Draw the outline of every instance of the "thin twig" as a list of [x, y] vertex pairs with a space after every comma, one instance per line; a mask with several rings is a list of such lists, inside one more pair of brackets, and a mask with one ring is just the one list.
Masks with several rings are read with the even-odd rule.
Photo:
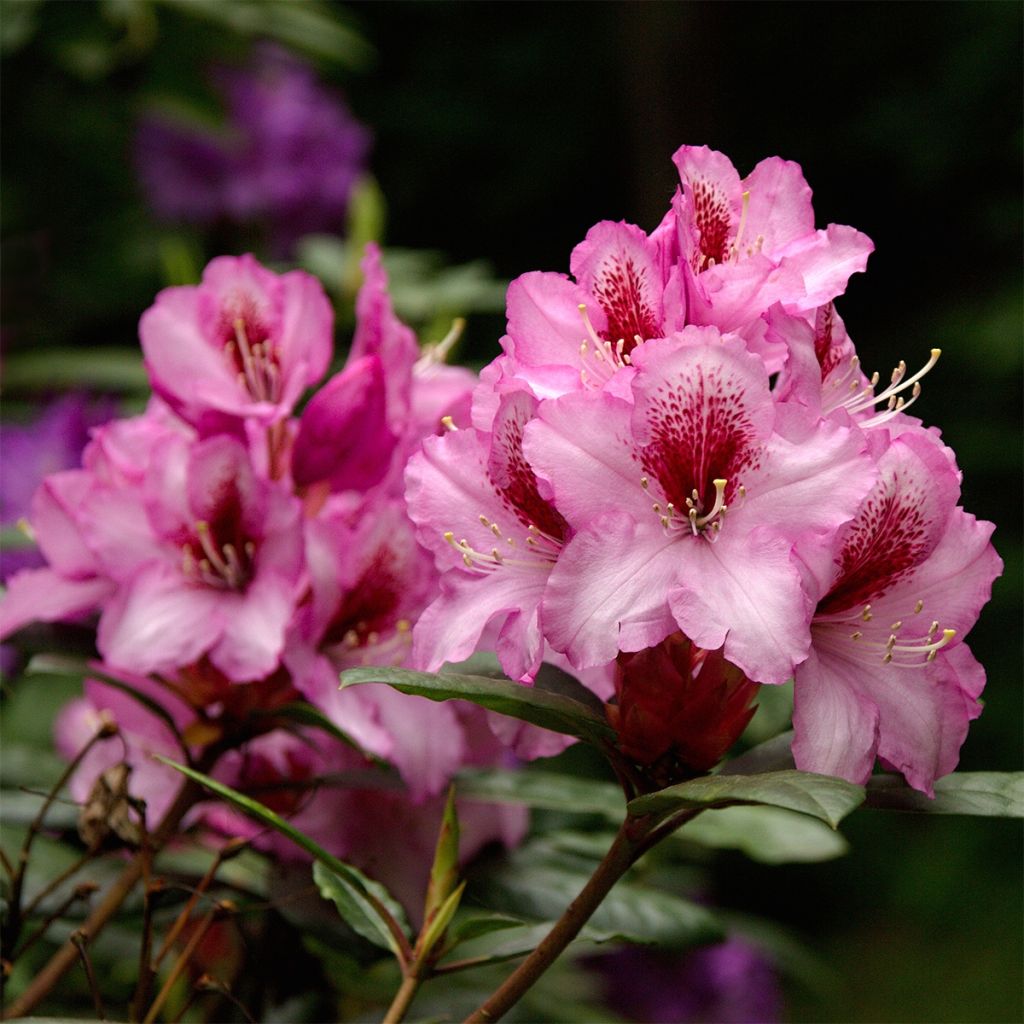
[[75, 903], [83, 900], [87, 900], [98, 887], [94, 882], [87, 882], [76, 886], [75, 890], [53, 911], [46, 918], [39, 927], [15, 952], [12, 956], [12, 962], [19, 958], [33, 946], [49, 929], [54, 922], [62, 918]]
[[[32, 980], [21, 995], [10, 1003], [0, 1019], [9, 1020], [25, 1016], [47, 995], [77, 959], [77, 951], [70, 941], [58, 949], [50, 960]], [[138, 882], [143, 872], [143, 858], [139, 854], [127, 864], [102, 901], [93, 911], [79, 930], [91, 940], [102, 930]], [[202, 787], [191, 780], [186, 780], [164, 818], [151, 836], [152, 848], [159, 851], [175, 831], [202, 791]], [[224, 748], [216, 747], [208, 749], [203, 759], [204, 770], [208, 771], [216, 762]]]
[[31, 916], [41, 903], [61, 885], [79, 871], [90, 860], [99, 852], [95, 850], [87, 850], [83, 855], [37, 893], [23, 910], [23, 917], [27, 918]]
[[166, 892], [166, 886], [162, 879], [147, 881], [144, 892], [143, 918], [137, 983], [129, 1005], [129, 1016], [132, 1021], [137, 1021], [149, 999], [155, 972], [152, 962], [153, 930], [153, 917], [158, 898]]
[[89, 986], [92, 995], [97, 1016], [100, 1021], [106, 1021], [106, 1016], [101, 996], [97, 985], [94, 971], [88, 951], [88, 943], [89, 937], [79, 930], [72, 933], [69, 940], [78, 953], [84, 968]]
[[151, 1024], [155, 1020], [171, 992], [175, 983], [187, 966], [196, 949], [208, 930], [215, 921], [234, 908], [230, 901], [221, 901], [213, 907], [201, 921], [189, 939], [184, 949], [176, 960], [161, 989], [143, 1020], [143, 1024]]
[[35, 839], [42, 829], [47, 812], [71, 776], [97, 742], [117, 734], [118, 728], [113, 719], [107, 716], [95, 733], [76, 754], [51, 788], [29, 826], [20, 852], [17, 866], [13, 873], [8, 904], [8, 925], [5, 938], [9, 948], [13, 948], [19, 936], [24, 916], [21, 905], [22, 896], [31, 848]]
[[192, 891], [190, 896], [166, 935], [153, 961], [154, 968], [158, 968], [161, 963], [188, 922], [197, 904], [213, 881], [224, 860], [238, 852], [239, 844], [244, 845], [245, 840], [233, 839], [218, 851], [212, 863], [199, 883]]

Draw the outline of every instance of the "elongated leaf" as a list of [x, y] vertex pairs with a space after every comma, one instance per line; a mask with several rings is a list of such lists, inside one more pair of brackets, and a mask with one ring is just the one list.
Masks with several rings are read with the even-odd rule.
[[531, 770], [517, 771], [477, 770], [461, 773], [458, 778], [458, 791], [461, 798], [501, 803], [520, 803], [532, 807], [562, 811], [567, 813], [598, 814], [617, 826], [625, 815], [625, 804], [622, 791], [616, 784], [555, 773]]
[[315, 861], [313, 867], [313, 877], [322, 896], [335, 904], [343, 920], [357, 933], [372, 943], [391, 952], [401, 961], [403, 954], [395, 935], [368, 898], [365, 887], [357, 883], [350, 876], [337, 873], [319, 861]]
[[848, 844], [841, 834], [819, 821], [804, 814], [769, 806], [736, 806], [705, 811], [674, 833], [674, 838], [714, 849], [737, 849], [758, 862], [772, 864], [817, 862], [836, 858], [847, 852]]
[[386, 683], [401, 692], [425, 697], [437, 701], [461, 699], [526, 722], [560, 733], [575, 736], [599, 745], [604, 741], [612, 739], [614, 734], [607, 722], [592, 709], [574, 698], [506, 680], [501, 680], [469, 675], [440, 675], [393, 668], [360, 667], [347, 670], [341, 676], [343, 687], [372, 682]]
[[966, 772], [952, 774], [936, 781], [934, 800], [906, 785], [902, 778], [894, 775], [879, 775], [870, 779], [867, 788], [867, 805], [876, 808], [922, 813], [1009, 817], [1024, 818], [1024, 772], [1009, 773], [991, 772]]
[[785, 808], [820, 819], [835, 828], [841, 820], [865, 799], [864, 789], [838, 778], [792, 770], [754, 775], [725, 775], [703, 777], [669, 787], [633, 800], [628, 806], [631, 815], [662, 814], [693, 808], [725, 807], [738, 804], [761, 804]]
[[313, 705], [302, 701], [296, 701], [265, 712], [257, 712], [260, 717], [279, 718], [296, 724], [318, 729], [337, 739], [357, 752], [366, 759], [382, 766], [387, 766], [388, 762], [362, 748], [357, 741], [341, 729], [319, 709]]
[[[259, 822], [274, 829], [311, 855], [319, 863], [329, 870], [345, 885], [345, 896], [350, 897], [359, 910], [355, 920], [345, 919], [357, 932], [377, 944], [384, 931], [389, 932], [389, 940], [385, 944], [400, 960], [408, 951], [409, 930], [401, 906], [382, 885], [369, 879], [355, 868], [334, 857], [317, 843], [267, 807], [237, 791], [199, 772], [158, 755], [153, 757], [200, 784]], [[367, 924], [365, 917], [372, 914], [372, 924]], [[333, 890], [327, 898], [336, 899]], [[344, 916], [341, 903], [335, 901]]]
[[331, 59], [355, 70], [364, 69], [371, 64], [375, 56], [374, 48], [356, 31], [341, 23], [329, 8], [313, 0], [291, 3], [279, 0], [232, 0], [228, 4], [218, 0], [161, 0], [165, 5], [177, 9], [190, 16], [207, 20], [237, 33], [272, 39], [315, 56]]

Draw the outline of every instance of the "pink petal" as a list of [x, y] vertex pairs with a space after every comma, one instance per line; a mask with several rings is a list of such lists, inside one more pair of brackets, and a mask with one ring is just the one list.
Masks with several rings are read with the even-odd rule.
[[239, 682], [262, 679], [278, 667], [284, 644], [285, 631], [295, 605], [296, 587], [269, 570], [257, 576], [242, 595], [224, 595], [221, 599], [224, 625], [220, 639], [210, 650], [210, 660], [230, 679]]
[[530, 272], [519, 277], [510, 284], [507, 295], [507, 311], [510, 354], [517, 361], [534, 367], [555, 364], [578, 366], [580, 345], [586, 336], [586, 329], [579, 311], [580, 304], [588, 304], [588, 313], [595, 328], [600, 331], [606, 327], [604, 310], [592, 301], [586, 291], [561, 274], [538, 272]]
[[841, 777], [857, 784], [863, 784], [871, 774], [878, 743], [879, 711], [873, 702], [863, 696], [848, 681], [849, 670], [840, 663], [823, 662], [813, 650], [807, 660], [796, 669], [793, 720], [795, 736], [792, 748], [796, 765], [800, 770]]
[[613, 661], [619, 650], [634, 651], [656, 644], [676, 628], [667, 604], [668, 594], [678, 572], [679, 543], [653, 523], [649, 526], [637, 526], [628, 514], [609, 512], [595, 518], [568, 543], [552, 573], [542, 607], [543, 632], [554, 649], [565, 653], [574, 666], [580, 669]]
[[157, 563], [145, 568], [105, 606], [99, 625], [98, 646], [105, 659], [115, 666], [141, 673], [171, 670], [194, 662], [218, 640], [223, 628], [226, 609], [220, 595], [201, 587], [193, 587], [184, 583], [179, 573], [165, 565]]
[[57, 574], [50, 568], [22, 570], [6, 580], [6, 590], [0, 603], [0, 639], [5, 638], [33, 621], [53, 622], [69, 620], [98, 608], [114, 592], [114, 584], [106, 578], [95, 578], [80, 580], [70, 580]]
[[700, 647], [713, 650], [724, 646], [725, 657], [754, 681], [773, 684], [785, 682], [810, 651], [810, 607], [801, 585], [801, 577], [792, 559], [790, 542], [766, 528], [745, 534], [733, 528], [738, 525], [727, 521], [715, 543], [698, 537], [677, 544], [678, 583], [669, 594], [669, 602], [679, 628]]
[[864, 271], [874, 246], [868, 237], [851, 227], [830, 224], [827, 229], [792, 244], [778, 253], [783, 260], [783, 266], [790, 272], [797, 272], [802, 276], [804, 295], [788, 297], [780, 295], [778, 299], [791, 310], [810, 310], [825, 304], [843, 293], [852, 274]]
[[798, 164], [775, 157], [760, 161], [743, 182], [743, 189], [749, 192], [748, 208], [743, 241], [752, 245], [758, 237], [763, 238], [762, 250], [771, 256], [779, 248], [814, 232], [814, 218], [811, 191]]
[[645, 340], [663, 335], [662, 284], [657, 251], [642, 230], [630, 224], [604, 221], [589, 229], [585, 240], [574, 249], [571, 259], [571, 271], [584, 292], [593, 297], [604, 312], [606, 324], [603, 328], [597, 328], [605, 339], [613, 343], [622, 338], [626, 343], [626, 351], [632, 351], [636, 335]]
[[333, 490], [357, 489], [365, 491], [380, 481], [387, 473], [396, 441], [394, 434], [388, 429], [384, 370], [379, 356], [373, 355], [350, 361], [345, 370], [335, 376], [313, 396], [303, 412], [292, 451], [292, 472], [295, 483], [302, 488], [323, 480], [329, 480]]

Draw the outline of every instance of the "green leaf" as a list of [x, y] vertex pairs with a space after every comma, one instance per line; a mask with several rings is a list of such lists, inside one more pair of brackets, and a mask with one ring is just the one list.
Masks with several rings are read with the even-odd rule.
[[995, 772], [964, 772], [949, 775], [936, 781], [934, 799], [907, 786], [901, 777], [894, 775], [878, 775], [871, 778], [867, 786], [867, 806], [883, 809], [936, 814], [953, 814], [1024, 818], [1024, 772], [1007, 773]]
[[434, 916], [425, 923], [424, 928], [417, 942], [417, 956], [430, 957], [435, 951], [435, 947], [439, 947], [446, 931], [459, 905], [467, 883], [463, 880], [447, 897], [438, 908]]
[[[311, 855], [317, 863], [328, 869], [339, 881], [340, 898], [353, 910], [354, 918], [344, 917], [355, 931], [377, 944], [389, 949], [401, 960], [408, 954], [409, 929], [401, 906], [382, 885], [368, 878], [352, 866], [345, 864], [273, 811], [249, 797], [199, 772], [158, 755], [152, 755], [158, 760], [197, 782], [257, 821], [274, 829]], [[333, 889], [327, 897], [334, 900], [342, 915], [346, 914]], [[322, 891], [325, 883], [317, 879]]]
[[557, 732], [577, 737], [600, 746], [614, 737], [614, 733], [606, 721], [589, 706], [574, 698], [536, 686], [532, 687], [509, 681], [470, 675], [442, 675], [391, 668], [359, 667], [341, 673], [342, 687], [371, 682], [383, 682], [404, 693], [422, 696], [435, 701], [462, 699], [499, 713]]
[[[542, 921], [557, 919], [585, 886], [597, 863], [596, 857], [568, 855], [546, 837], [533, 841], [509, 854], [507, 858], [478, 879], [476, 893], [488, 907], [513, 916]], [[722, 937], [723, 931], [716, 917], [708, 909], [665, 890], [656, 890], [635, 880], [629, 873], [608, 894], [588, 923], [588, 937], [602, 941], [618, 940], [675, 947], [714, 941]], [[612, 836], [607, 835], [604, 850], [611, 844]]]
[[786, 770], [756, 775], [722, 775], [697, 778], [635, 799], [627, 806], [631, 815], [664, 814], [687, 809], [723, 807], [739, 804], [763, 804], [788, 809], [820, 819], [835, 828], [841, 820], [865, 799], [864, 789], [838, 778], [793, 770]]
[[818, 862], [836, 858], [848, 852], [848, 844], [841, 834], [807, 815], [771, 806], [737, 806], [705, 811], [672, 834], [674, 838], [714, 849], [737, 849], [759, 863], [773, 864]]
[[402, 960], [404, 953], [392, 930], [367, 896], [366, 878], [362, 875], [362, 883], [352, 873], [356, 870], [351, 868], [344, 874], [338, 873], [317, 859], [313, 866], [313, 877], [322, 896], [335, 904], [343, 920], [358, 934], [379, 947], [390, 950], [397, 959]]
[[[449, 789], [432, 864], [425, 903], [424, 920], [428, 925], [432, 923], [433, 916], [446, 901], [456, 887], [459, 873], [459, 841], [460, 831], [455, 799], [455, 788], [453, 784]], [[454, 906], [450, 912], [454, 913]]]
[[533, 807], [572, 813], [600, 815], [615, 826], [622, 822], [625, 812], [625, 803], [622, 791], [616, 784], [534, 769], [507, 771], [483, 769], [465, 771], [458, 776], [459, 796], [464, 799], [501, 803], [518, 803]]

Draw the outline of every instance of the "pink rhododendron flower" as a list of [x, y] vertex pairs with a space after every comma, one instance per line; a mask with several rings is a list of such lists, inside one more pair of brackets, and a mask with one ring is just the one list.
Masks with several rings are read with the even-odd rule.
[[164, 289], [140, 320], [140, 338], [153, 388], [182, 418], [206, 433], [225, 430], [233, 418], [250, 417], [267, 425], [287, 416], [305, 389], [319, 380], [327, 369], [333, 346], [331, 309], [319, 281], [300, 270], [278, 275], [264, 268], [252, 256], [226, 257], [215, 258], [206, 268], [200, 285]]
[[441, 594], [421, 616], [414, 634], [415, 662], [434, 671], [446, 661], [462, 661], [472, 653], [491, 620], [501, 623], [496, 649], [504, 669], [515, 679], [531, 679], [541, 662], [543, 647], [538, 611], [547, 580], [568, 535], [567, 522], [545, 495], [523, 452], [523, 431], [538, 403], [529, 393], [522, 391], [503, 396], [490, 433], [468, 428], [425, 440], [422, 453], [411, 458], [406, 475], [411, 518], [417, 525], [420, 542], [432, 552], [442, 573]]
[[172, 442], [163, 447], [142, 488], [146, 515], [153, 534], [149, 557], [136, 566], [102, 614], [98, 636], [100, 650], [111, 663], [139, 672], [162, 671], [190, 663], [205, 654], [230, 678], [243, 681], [267, 675], [279, 665], [286, 628], [297, 600], [304, 567], [299, 505], [296, 499], [254, 473], [245, 448], [235, 439], [220, 435], [192, 445]]
[[866, 236], [849, 227], [834, 225], [815, 231], [810, 189], [798, 164], [774, 157], [763, 160], [742, 180], [727, 157], [706, 147], [682, 146], [673, 156], [682, 184], [674, 203], [681, 261], [679, 279], [690, 324], [713, 324], [723, 330], [738, 330], [778, 302], [791, 312], [811, 312], [843, 292], [851, 274], [863, 270], [874, 246]]
[[794, 753], [798, 767], [865, 782], [877, 756], [903, 774], [911, 785], [931, 795], [935, 779], [953, 770], [970, 721], [980, 713], [978, 698], [985, 682], [984, 671], [961, 640], [975, 622], [1003, 565], [989, 542], [993, 527], [959, 509], [959, 475], [947, 449], [928, 431], [909, 428], [887, 443], [877, 438], [879, 478], [854, 520], [836, 535], [833, 559], [812, 565], [818, 599], [811, 627], [812, 652], [796, 672]]
[[770, 392], [766, 368], [736, 337], [721, 337], [715, 329], [689, 328], [672, 338], [650, 342], [635, 352], [634, 404], [608, 394], [568, 396], [541, 404], [524, 437], [525, 456], [553, 495], [554, 504], [577, 531], [551, 575], [542, 608], [547, 638], [577, 666], [593, 665], [654, 645], [678, 628], [707, 651], [719, 649], [754, 681], [782, 683], [809, 651], [808, 605], [791, 551], [797, 538], [819, 543], [854, 515], [874, 476], [859, 432], [780, 409]]

